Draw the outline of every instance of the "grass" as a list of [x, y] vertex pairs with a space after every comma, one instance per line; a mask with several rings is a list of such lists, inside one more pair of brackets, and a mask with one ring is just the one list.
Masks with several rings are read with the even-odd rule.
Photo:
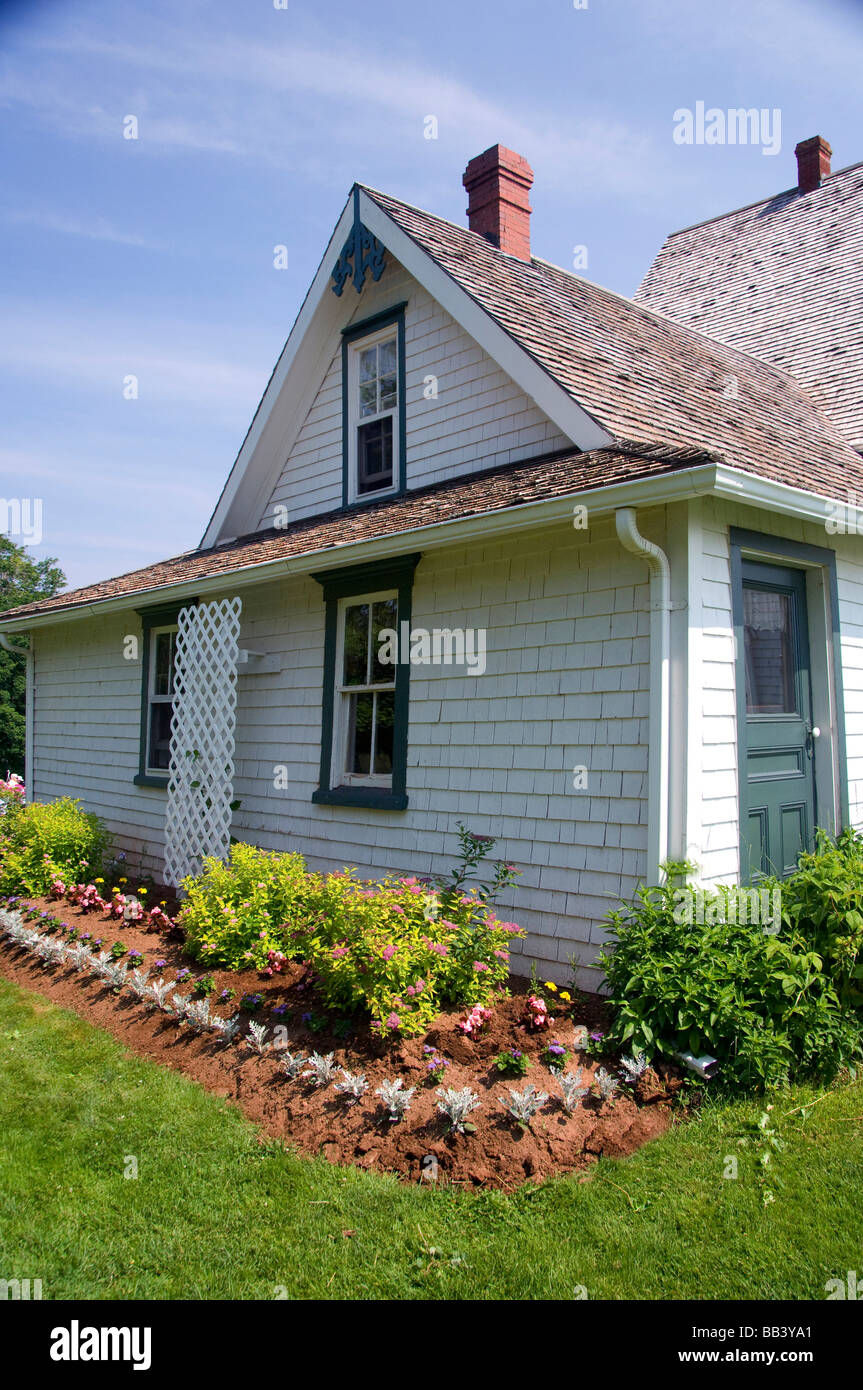
[[[768, 1180], [776, 1200], [764, 1205], [763, 1142], [750, 1142], [763, 1107], [754, 1099], [713, 1100], [693, 1119], [623, 1162], [600, 1161], [588, 1183], [565, 1178], [509, 1196], [493, 1191], [470, 1193], [406, 1186], [389, 1177], [304, 1159], [261, 1137], [239, 1112], [184, 1078], [125, 1051], [111, 1037], [37, 995], [0, 980], [0, 1278], [41, 1278], [46, 1299], [259, 1299], [285, 1296], [295, 1299], [571, 1299], [578, 1285], [593, 1299], [824, 1299], [826, 1281], [859, 1267], [863, 1252], [863, 1192], [859, 1183], [863, 1144], [863, 1084], [856, 1082], [825, 1091], [799, 1087], [777, 1098], [769, 1122], [785, 1142]], [[723, 1178], [729, 1154], [737, 1159], [738, 1178]], [[124, 1178], [129, 1155], [138, 1159], [138, 1179]]]

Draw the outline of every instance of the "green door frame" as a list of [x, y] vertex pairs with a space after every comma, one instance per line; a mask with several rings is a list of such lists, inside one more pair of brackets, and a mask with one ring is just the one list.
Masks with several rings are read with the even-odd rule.
[[[820, 569], [829, 596], [831, 629], [829, 658], [835, 704], [834, 717], [838, 786], [838, 828], [849, 823], [846, 741], [842, 676], [839, 601], [835, 551], [780, 537], [732, 526], [729, 530], [733, 620], [737, 674], [742, 671], [743, 643], [743, 567], [746, 559], [768, 564], [772, 562], [805, 570]], [[746, 766], [746, 721], [745, 682], [737, 676], [736, 683], [739, 840], [740, 863], [743, 863], [744, 827], [748, 817]], [[808, 637], [811, 645], [811, 612]]]

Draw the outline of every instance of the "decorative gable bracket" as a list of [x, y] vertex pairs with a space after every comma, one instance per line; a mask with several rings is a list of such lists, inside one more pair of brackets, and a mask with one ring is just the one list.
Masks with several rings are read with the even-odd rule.
[[359, 202], [359, 189], [356, 185], [353, 190], [354, 210], [353, 228], [332, 271], [332, 291], [337, 297], [342, 295], [347, 280], [351, 278], [358, 295], [362, 290], [369, 270], [375, 282], [379, 280], [385, 268], [385, 247], [367, 228], [360, 219]]

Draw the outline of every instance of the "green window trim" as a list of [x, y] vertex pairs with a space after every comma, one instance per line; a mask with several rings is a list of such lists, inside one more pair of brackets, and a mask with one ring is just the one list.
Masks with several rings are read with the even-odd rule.
[[[343, 473], [342, 504], [345, 508], [366, 505], [381, 500], [401, 496], [406, 492], [406, 378], [405, 355], [405, 311], [407, 300], [388, 309], [342, 329], [342, 451]], [[351, 348], [362, 339], [393, 325], [397, 327], [398, 419], [398, 455], [393, 461], [394, 487], [351, 499], [351, 414], [349, 394], [349, 361]]]
[[395, 686], [392, 787], [333, 786], [333, 747], [339, 602], [344, 599], [385, 590], [396, 590], [398, 597], [398, 623], [411, 622], [413, 579], [421, 554], [416, 553], [382, 561], [317, 572], [311, 576], [322, 586], [325, 605], [325, 627], [321, 750], [319, 787], [312, 795], [313, 804], [357, 806], [387, 810], [404, 810], [408, 807], [407, 770], [410, 664], [396, 665]]
[[132, 782], [137, 786], [161, 789], [168, 789], [168, 774], [160, 775], [147, 770], [147, 755], [151, 635], [154, 628], [176, 625], [181, 608], [197, 604], [197, 598], [190, 598], [170, 604], [135, 610], [142, 624], [141, 699], [139, 741], [139, 769]]

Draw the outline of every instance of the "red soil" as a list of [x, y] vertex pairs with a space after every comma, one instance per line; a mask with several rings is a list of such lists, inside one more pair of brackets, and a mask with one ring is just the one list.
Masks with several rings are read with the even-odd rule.
[[[278, 1065], [278, 1051], [257, 1057], [241, 1042], [225, 1047], [146, 1009], [127, 991], [117, 997], [99, 980], [65, 967], [47, 966], [0, 937], [0, 974], [40, 993], [108, 1031], [140, 1055], [188, 1075], [215, 1094], [235, 1104], [264, 1131], [300, 1151], [395, 1174], [412, 1182], [436, 1172], [439, 1181], [512, 1189], [526, 1182], [587, 1168], [600, 1154], [621, 1158], [667, 1130], [672, 1122], [672, 1103], [683, 1082], [675, 1068], [662, 1066], [640, 1078], [635, 1096], [624, 1086], [612, 1105], [589, 1096], [570, 1117], [561, 1106], [559, 1085], [539, 1058], [544, 1047], [553, 1037], [571, 1048], [567, 1070], [583, 1067], [585, 1085], [600, 1064], [614, 1071], [615, 1058], [573, 1053], [573, 1022], [561, 1013], [548, 1033], [529, 1034], [520, 1021], [528, 982], [512, 979], [512, 997], [499, 1000], [487, 1030], [475, 1040], [464, 1036], [456, 1026], [466, 1010], [441, 1013], [427, 1037], [394, 1042], [378, 1038], [361, 1024], [346, 1038], [333, 1034], [334, 1017], [316, 1034], [301, 1017], [326, 1013], [316, 1000], [310, 968], [295, 963], [270, 980], [248, 972], [211, 971], [216, 985], [210, 1006], [224, 987], [236, 989], [236, 998], [218, 1009], [225, 1017], [235, 1012], [242, 994], [262, 994], [263, 1005], [250, 1017], [271, 1027], [285, 1026], [289, 1051], [335, 1053], [336, 1063], [365, 1076], [370, 1088], [358, 1104], [350, 1105], [329, 1086], [318, 1090], [303, 1080], [288, 1080]], [[191, 967], [193, 977], [178, 988], [185, 995], [201, 970], [184, 955], [180, 931], [167, 934], [120, 924], [63, 903], [32, 900], [32, 906], [101, 940], [105, 951], [117, 940], [141, 952], [152, 979], [172, 980], [179, 970]], [[470, 1114], [476, 1132], [452, 1135], [436, 1107], [435, 1086], [470, 1087], [479, 1094], [481, 1107]], [[498, 1098], [529, 1083], [549, 1093], [550, 1099], [525, 1130], [506, 1114]], [[383, 1080], [399, 1076], [416, 1091], [405, 1119], [391, 1124], [374, 1093]], [[493, 1067], [493, 1058], [512, 1047], [524, 1052], [530, 1063], [526, 1077], [504, 1077]], [[580, 1000], [577, 1019], [595, 1031], [604, 1027], [605, 1005], [597, 995]], [[426, 1081], [424, 1043], [435, 1047], [451, 1061], [442, 1083]], [[286, 1003], [289, 1012], [279, 1017], [272, 1009]], [[167, 963], [155, 971], [157, 958]]]

